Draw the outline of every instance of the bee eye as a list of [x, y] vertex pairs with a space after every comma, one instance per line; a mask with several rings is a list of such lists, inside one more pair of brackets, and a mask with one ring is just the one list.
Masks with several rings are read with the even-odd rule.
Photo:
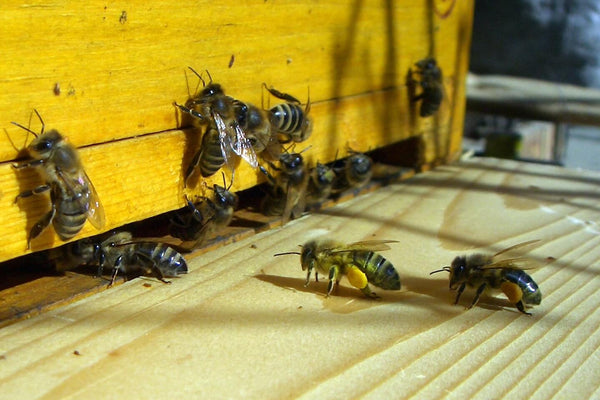
[[49, 150], [52, 146], [52, 142], [51, 142], [47, 140], [42, 140], [35, 146], [36, 150], [40, 151]]

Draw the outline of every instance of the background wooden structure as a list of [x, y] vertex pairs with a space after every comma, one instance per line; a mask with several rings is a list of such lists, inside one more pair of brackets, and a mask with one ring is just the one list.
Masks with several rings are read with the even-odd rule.
[[[223, 84], [229, 95], [260, 105], [262, 81], [305, 100], [309, 89], [315, 128], [306, 155], [313, 161], [330, 161], [348, 146], [361, 152], [414, 136], [422, 141], [419, 165], [455, 159], [459, 153], [465, 96], [464, 89], [473, 5], [472, 1], [416, 0], [401, 2], [249, 2], [243, 5], [235, 1], [179, 3], [133, 1], [121, 2], [90, 1], [80, 5], [64, 1], [27, 3], [8, 1], [3, 4], [1, 19], [3, 61], [0, 65], [3, 89], [0, 93], [0, 124], [6, 133], [0, 137], [0, 218], [2, 222], [0, 262], [25, 253], [27, 231], [46, 211], [47, 199], [26, 199], [13, 205], [16, 194], [39, 183], [35, 171], [16, 173], [11, 166], [18, 152], [25, 142], [25, 132], [9, 123], [15, 121], [27, 125], [33, 107], [40, 111], [48, 128], [56, 128], [80, 149], [84, 165], [101, 198], [107, 215], [107, 230], [183, 206], [182, 171], [199, 145], [198, 133], [178, 130], [180, 116], [171, 102], [183, 102], [198, 83], [186, 70], [187, 66], [209, 71], [214, 79]], [[416, 61], [434, 54], [443, 70], [446, 101], [436, 118], [421, 119], [409, 102], [406, 74]], [[234, 191], [252, 187], [263, 178], [243, 163], [237, 170]], [[62, 244], [51, 228], [31, 244], [33, 252]], [[87, 224], [77, 238], [100, 233]], [[188, 193], [201, 193], [203, 185], [198, 185]], [[31, 128], [39, 131], [39, 123], [33, 119]]]
[[[600, 342], [600, 283], [599, 174], [511, 161], [479, 159], [441, 167], [337, 206], [205, 254], [191, 261], [190, 273], [167, 286], [153, 279], [136, 279], [73, 304], [3, 328], [0, 332], [0, 397], [9, 398], [277, 398], [445, 398], [597, 398], [600, 393], [597, 359]], [[332, 231], [339, 240], [395, 239], [399, 242], [383, 254], [399, 270], [404, 288], [399, 292], [378, 291], [382, 300], [368, 300], [344, 281], [337, 294], [325, 299], [326, 282], [312, 283], [306, 288], [297, 256], [273, 257], [275, 253], [294, 250], [310, 236]], [[448, 290], [447, 276], [428, 273], [449, 263], [456, 255], [479, 251], [491, 252], [532, 239], [544, 240], [529, 256], [551, 263], [530, 273], [544, 293], [541, 305], [531, 309], [532, 317], [521, 314], [502, 297], [483, 297], [478, 306], [466, 312], [473, 290], [466, 291], [458, 306], [452, 305], [456, 293]]]

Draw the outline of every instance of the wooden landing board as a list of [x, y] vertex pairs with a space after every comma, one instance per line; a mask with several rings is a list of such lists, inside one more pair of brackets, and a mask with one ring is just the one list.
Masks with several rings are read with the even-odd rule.
[[[451, 394], [453, 398], [596, 398], [600, 395], [597, 356], [600, 343], [600, 280], [598, 276], [600, 256], [600, 174], [508, 161], [478, 159], [438, 168], [319, 213], [210, 252], [190, 261], [191, 272], [167, 286], [151, 279], [136, 279], [78, 302], [0, 329], [0, 387], [4, 398], [262, 398], [440, 398]], [[493, 252], [510, 245], [533, 239], [544, 240], [530, 255], [541, 260], [557, 259], [532, 274], [545, 296], [541, 305], [532, 309], [533, 317], [522, 315], [503, 298], [484, 297], [477, 307], [465, 312], [473, 291], [466, 291], [459, 307], [452, 305], [455, 293], [448, 290], [447, 276], [428, 273], [450, 263], [454, 256], [477, 250]], [[313, 282], [306, 288], [297, 256], [273, 257], [274, 252], [294, 251], [310, 236], [326, 232], [339, 240], [394, 239], [400, 241], [383, 255], [396, 265], [404, 286], [400, 292], [380, 292], [381, 301], [366, 300], [343, 280], [337, 295], [325, 299], [326, 282]]]

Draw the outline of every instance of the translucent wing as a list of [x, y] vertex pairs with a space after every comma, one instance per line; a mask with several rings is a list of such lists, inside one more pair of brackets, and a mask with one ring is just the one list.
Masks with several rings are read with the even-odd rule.
[[283, 223], [287, 222], [292, 215], [295, 218], [300, 216], [305, 211], [306, 205], [306, 193], [308, 185], [308, 174], [305, 172], [303, 180], [299, 185], [291, 185], [288, 181], [287, 185], [286, 196], [286, 201], [282, 217]]
[[254, 168], [258, 167], [258, 163], [256, 154], [251, 144], [250, 140], [247, 139], [244, 132], [240, 126], [235, 121], [231, 126], [227, 125], [221, 116], [217, 113], [213, 112], [213, 117], [219, 136], [222, 153], [226, 163], [231, 170], [234, 170], [234, 163], [231, 157], [231, 150], [251, 165]]
[[88, 208], [86, 214], [88, 219], [93, 226], [97, 229], [102, 229], [105, 224], [105, 215], [103, 207], [100, 202], [99, 197], [91, 181], [85, 172], [83, 172], [82, 176], [89, 188]]
[[535, 269], [540, 267], [544, 264], [532, 258], [522, 257], [515, 257], [517, 258], [512, 258], [495, 261], [489, 264], [482, 266], [481, 269], [507, 269], [507, 268], [524, 270]]
[[532, 240], [520, 243], [509, 247], [500, 251], [493, 255], [494, 258], [498, 257], [501, 255], [505, 256], [510, 257], [510, 254], [514, 254], [516, 252], [521, 255], [525, 253], [530, 249], [528, 246], [535, 244], [541, 241], [540, 239], [535, 239], [537, 240]]
[[523, 256], [525, 254], [542, 240], [537, 239], [520, 243], [509, 247], [498, 252], [492, 256], [492, 262], [480, 268], [485, 269], [494, 269], [515, 268], [523, 270], [538, 268], [544, 264], [532, 258]]
[[352, 243], [345, 246], [339, 249], [333, 249], [332, 252], [357, 251], [355, 250], [374, 251], [383, 251], [391, 249], [386, 243], [399, 243], [395, 240], [368, 240], [366, 241], [361, 241]]
[[[82, 167], [76, 177], [70, 177], [59, 169], [56, 170], [57, 174], [63, 181], [73, 196], [77, 198], [78, 203], [81, 208], [85, 210], [87, 218], [95, 228], [100, 229], [104, 227], [105, 223], [105, 216], [103, 207], [100, 202], [99, 197], [91, 181], [83, 169]], [[88, 188], [87, 193], [79, 188]]]
[[214, 111], [212, 114], [219, 137], [219, 141], [222, 153], [225, 163], [232, 172], [234, 169], [234, 162], [231, 156], [231, 149], [233, 148], [231, 136], [228, 132], [228, 128], [225, 122], [219, 114]]
[[250, 140], [246, 136], [242, 128], [236, 123], [234, 124], [235, 138], [232, 144], [232, 148], [234, 152], [247, 162], [254, 168], [258, 168], [258, 163], [256, 154]]

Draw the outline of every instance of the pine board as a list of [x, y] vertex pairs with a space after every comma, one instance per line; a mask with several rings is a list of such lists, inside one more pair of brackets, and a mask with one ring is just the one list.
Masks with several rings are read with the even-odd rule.
[[[25, 132], [9, 122], [14, 121], [27, 125], [33, 108], [39, 109], [48, 128], [56, 128], [79, 148], [85, 169], [94, 183], [108, 216], [104, 231], [184, 206], [182, 172], [199, 146], [199, 133], [181, 129], [181, 118], [171, 102], [183, 102], [198, 83], [185, 69], [190, 65], [200, 71], [205, 69], [236, 98], [261, 105], [263, 81], [306, 102], [309, 87], [315, 129], [310, 140], [302, 144], [311, 163], [331, 161], [349, 147], [357, 151], [366, 151], [416, 136], [423, 144], [418, 157], [422, 164], [445, 162], [459, 155], [465, 102], [464, 83], [467, 69], [473, 2], [415, 0], [400, 3], [294, 2], [201, 2], [172, 5], [166, 2], [88, 2], [76, 5], [66, 1], [25, 4], [13, 1], [5, 2], [0, 20], [3, 34], [2, 54], [9, 55], [1, 65], [0, 118], [5, 134], [0, 137], [0, 220], [2, 224], [0, 262], [26, 253], [26, 233], [47, 209], [48, 199], [25, 199], [14, 205], [15, 195], [40, 183], [34, 171], [15, 172], [12, 166], [19, 148], [25, 143]], [[432, 53], [444, 71], [445, 101], [436, 117], [421, 119], [410, 99], [405, 75], [414, 63]], [[235, 190], [245, 189], [262, 181], [262, 176], [242, 163], [236, 170]], [[51, 228], [33, 242], [31, 251], [39, 251], [62, 244]], [[76, 239], [100, 233], [87, 223]], [[186, 194], [200, 194], [205, 186], [200, 182]], [[205, 183], [222, 182], [219, 173]], [[34, 118], [30, 127], [38, 132], [40, 125]]]
[[[480, 398], [594, 398], [600, 395], [597, 356], [600, 344], [599, 269], [600, 174], [495, 159], [476, 159], [438, 168], [288, 224], [205, 254], [190, 261], [190, 273], [167, 286], [151, 279], [137, 279], [72, 304], [0, 329], [1, 398], [262, 398]], [[380, 292], [382, 301], [367, 300], [344, 282], [335, 296], [324, 298], [326, 282], [312, 283], [306, 288], [297, 256], [273, 258], [273, 253], [296, 250], [309, 236], [326, 231], [340, 240], [394, 239], [400, 242], [382, 254], [395, 264], [403, 280], [402, 292]], [[429, 276], [429, 272], [449, 263], [454, 256], [474, 251], [494, 251], [531, 239], [544, 240], [530, 255], [543, 261], [552, 256], [557, 260], [531, 273], [545, 295], [541, 305], [532, 309], [533, 317], [520, 314], [501, 297], [484, 297], [476, 308], [464, 310], [474, 292], [466, 291], [459, 307], [452, 305], [454, 296], [444, 275]]]

